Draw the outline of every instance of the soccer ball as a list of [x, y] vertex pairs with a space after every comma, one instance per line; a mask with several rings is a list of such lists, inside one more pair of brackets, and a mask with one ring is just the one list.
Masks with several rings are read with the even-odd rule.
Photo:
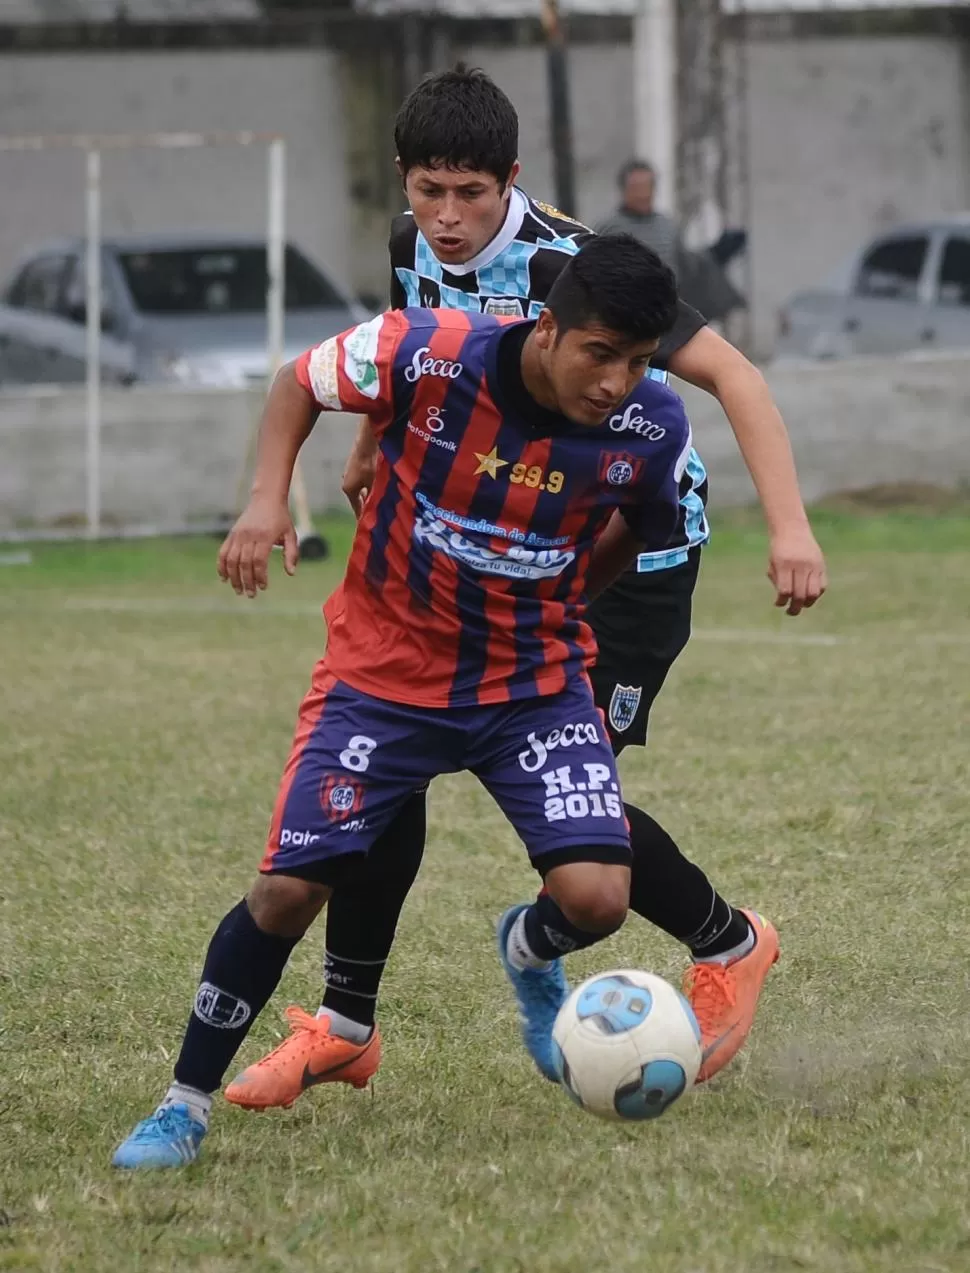
[[695, 1082], [702, 1060], [699, 1025], [687, 1000], [662, 977], [638, 970], [619, 970], [598, 974], [576, 987], [560, 1010], [553, 1028], [553, 1054], [563, 1087], [578, 1105], [599, 1117], [619, 1121], [656, 1119]]

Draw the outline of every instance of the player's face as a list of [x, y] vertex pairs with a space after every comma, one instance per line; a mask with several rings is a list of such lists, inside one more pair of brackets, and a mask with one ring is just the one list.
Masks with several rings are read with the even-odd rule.
[[443, 166], [410, 168], [404, 178], [404, 188], [417, 224], [441, 264], [464, 264], [479, 254], [498, 233], [505, 221], [512, 186], [519, 171], [519, 165], [515, 164], [506, 184], [502, 185], [492, 173], [476, 170], [455, 170]]
[[549, 311], [543, 311], [538, 320], [535, 337], [542, 369], [560, 412], [576, 424], [592, 427], [602, 424], [633, 391], [648, 369], [650, 357], [660, 345], [657, 339], [636, 342], [596, 323], [566, 331], [561, 337]]

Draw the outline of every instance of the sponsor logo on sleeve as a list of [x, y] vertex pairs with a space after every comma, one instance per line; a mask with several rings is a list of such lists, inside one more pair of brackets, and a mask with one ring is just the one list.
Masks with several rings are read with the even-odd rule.
[[337, 369], [338, 359], [338, 347], [336, 338], [331, 338], [312, 349], [310, 355], [308, 369], [311, 390], [317, 402], [326, 410], [339, 411], [343, 405], [340, 400]]
[[380, 391], [380, 378], [377, 363], [378, 346], [383, 323], [383, 315], [379, 315], [366, 323], [360, 324], [348, 334], [343, 343], [344, 365], [345, 374], [362, 396], [376, 400]]

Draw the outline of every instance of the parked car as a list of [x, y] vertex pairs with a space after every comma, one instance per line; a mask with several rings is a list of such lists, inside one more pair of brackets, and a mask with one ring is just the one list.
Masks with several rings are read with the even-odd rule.
[[860, 355], [890, 355], [913, 350], [970, 349], [970, 214], [908, 225], [873, 239], [824, 285], [795, 294], [780, 310], [776, 357], [834, 359]]
[[[102, 255], [101, 373], [106, 383], [164, 382], [187, 385], [243, 385], [264, 380], [267, 373], [266, 290], [266, 241], [253, 236], [158, 235], [113, 237], [104, 241]], [[86, 277], [84, 240], [78, 239], [46, 246], [21, 262], [0, 294], [0, 383], [71, 383], [85, 380]], [[285, 354], [287, 358], [366, 317], [365, 311], [292, 244], [285, 249]]]

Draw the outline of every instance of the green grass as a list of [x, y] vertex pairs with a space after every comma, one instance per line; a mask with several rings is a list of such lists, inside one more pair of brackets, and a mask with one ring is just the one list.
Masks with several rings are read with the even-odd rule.
[[[758, 906], [779, 923], [783, 949], [749, 1045], [730, 1069], [652, 1126], [627, 1128], [597, 1123], [536, 1077], [519, 1044], [513, 1011], [492, 947], [491, 924], [502, 906], [530, 894], [534, 880], [505, 820], [467, 775], [433, 784], [429, 856], [404, 916], [381, 1003], [386, 1059], [372, 1094], [317, 1088], [286, 1113], [251, 1116], [218, 1102], [201, 1162], [183, 1173], [122, 1178], [107, 1166], [114, 1145], [164, 1090], [210, 929], [247, 888], [257, 862], [296, 707], [323, 639], [318, 607], [340, 566], [306, 564], [255, 602], [238, 601], [214, 578], [215, 541], [35, 547], [33, 565], [0, 568], [0, 1255], [0, 1270], [137, 1270], [509, 1273], [752, 1273], [965, 1270], [970, 1267], [970, 1073], [968, 701], [970, 697], [970, 522], [956, 510], [937, 516], [827, 511], [817, 522], [831, 563], [832, 589], [817, 611], [793, 621], [771, 610], [761, 531], [743, 515], [728, 521], [707, 556], [697, 600], [696, 635], [657, 707], [651, 749], [623, 757], [624, 790], [662, 818], [732, 900]], [[607, 964], [643, 966], [677, 979], [685, 959], [672, 942], [634, 917], [608, 945], [570, 961], [573, 976]], [[280, 1037], [282, 1005], [318, 1002], [322, 931], [299, 946], [278, 995], [244, 1046], [249, 1061]], [[326, 529], [345, 548], [350, 526], [335, 521]]]

